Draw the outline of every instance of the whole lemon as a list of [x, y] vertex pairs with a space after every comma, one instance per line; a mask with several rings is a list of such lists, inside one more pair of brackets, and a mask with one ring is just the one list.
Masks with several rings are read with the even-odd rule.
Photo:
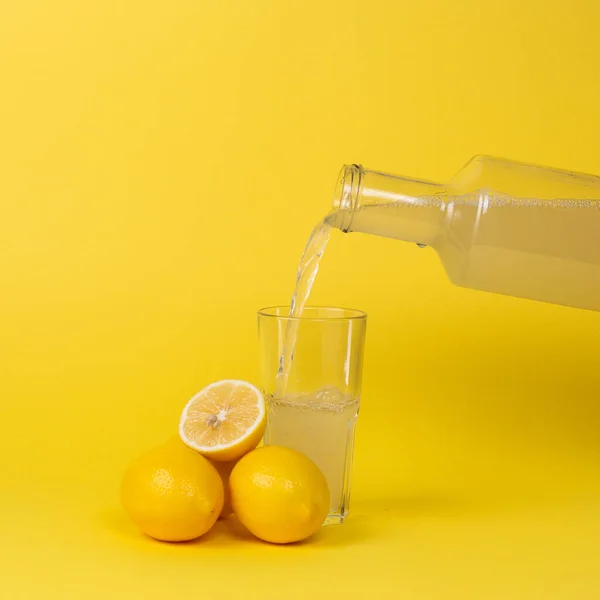
[[239, 460], [231, 472], [229, 480], [232, 506], [238, 520], [255, 536], [265, 541], [282, 544], [299, 541], [307, 538], [319, 530], [328, 513], [330, 505], [330, 493], [326, 479], [317, 466], [303, 454], [288, 448], [277, 446], [265, 446], [252, 451]]
[[224, 493], [221, 477], [209, 461], [181, 443], [169, 442], [142, 455], [131, 464], [124, 474], [121, 489], [121, 500], [126, 513], [142, 532], [155, 539], [172, 542], [192, 540], [204, 534], [214, 525], [223, 507]]

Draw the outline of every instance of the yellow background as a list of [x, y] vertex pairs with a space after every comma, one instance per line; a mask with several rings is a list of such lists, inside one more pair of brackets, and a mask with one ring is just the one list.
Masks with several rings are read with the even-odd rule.
[[289, 301], [296, 264], [311, 226], [329, 209], [338, 168], [344, 163], [444, 181], [479, 152], [600, 174], [599, 3], [595, 0], [369, 0], [281, 2], [274, 0], [3, 1], [0, 12], [0, 597], [12, 600], [36, 598], [146, 598], [221, 597], [292, 598], [317, 594], [416, 599], [583, 599], [599, 597], [600, 482], [597, 391], [600, 380], [600, 315], [451, 287], [433, 251], [374, 237], [334, 234], [315, 287], [314, 302], [352, 306], [369, 312], [363, 399], [357, 439], [352, 518], [341, 528], [324, 530], [311, 544], [279, 548], [235, 536], [220, 526], [200, 543], [169, 547], [145, 540], [121, 517], [117, 493], [122, 470], [132, 456], [170, 437], [184, 402], [203, 385], [225, 376], [257, 380], [256, 308]]

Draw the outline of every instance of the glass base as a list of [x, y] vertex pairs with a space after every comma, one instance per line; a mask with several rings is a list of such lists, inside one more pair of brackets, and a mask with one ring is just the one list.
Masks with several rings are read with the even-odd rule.
[[334, 513], [329, 513], [324, 522], [322, 526], [341, 525], [344, 521], [349, 513], [347, 511], [343, 513], [338, 512]]

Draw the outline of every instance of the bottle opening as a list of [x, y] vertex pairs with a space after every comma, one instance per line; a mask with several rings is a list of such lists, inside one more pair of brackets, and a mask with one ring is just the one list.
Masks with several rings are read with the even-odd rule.
[[333, 211], [330, 222], [333, 226], [338, 228], [345, 232], [349, 230], [351, 224], [353, 213], [357, 206], [361, 182], [363, 173], [363, 169], [361, 165], [352, 164], [354, 165], [344, 165], [341, 170], [338, 177], [333, 199]]

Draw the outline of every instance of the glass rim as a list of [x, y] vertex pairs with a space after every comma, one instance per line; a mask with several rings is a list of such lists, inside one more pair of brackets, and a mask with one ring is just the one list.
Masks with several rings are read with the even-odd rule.
[[367, 313], [360, 310], [337, 306], [315, 305], [309, 305], [304, 307], [304, 312], [316, 310], [333, 311], [338, 311], [344, 314], [341, 316], [307, 316], [304, 314], [300, 316], [291, 316], [288, 314], [275, 314], [279, 310], [289, 311], [289, 305], [275, 305], [262, 308], [256, 313], [260, 317], [289, 321], [307, 321], [318, 322], [349, 321], [357, 320], [362, 321], [367, 319]]

